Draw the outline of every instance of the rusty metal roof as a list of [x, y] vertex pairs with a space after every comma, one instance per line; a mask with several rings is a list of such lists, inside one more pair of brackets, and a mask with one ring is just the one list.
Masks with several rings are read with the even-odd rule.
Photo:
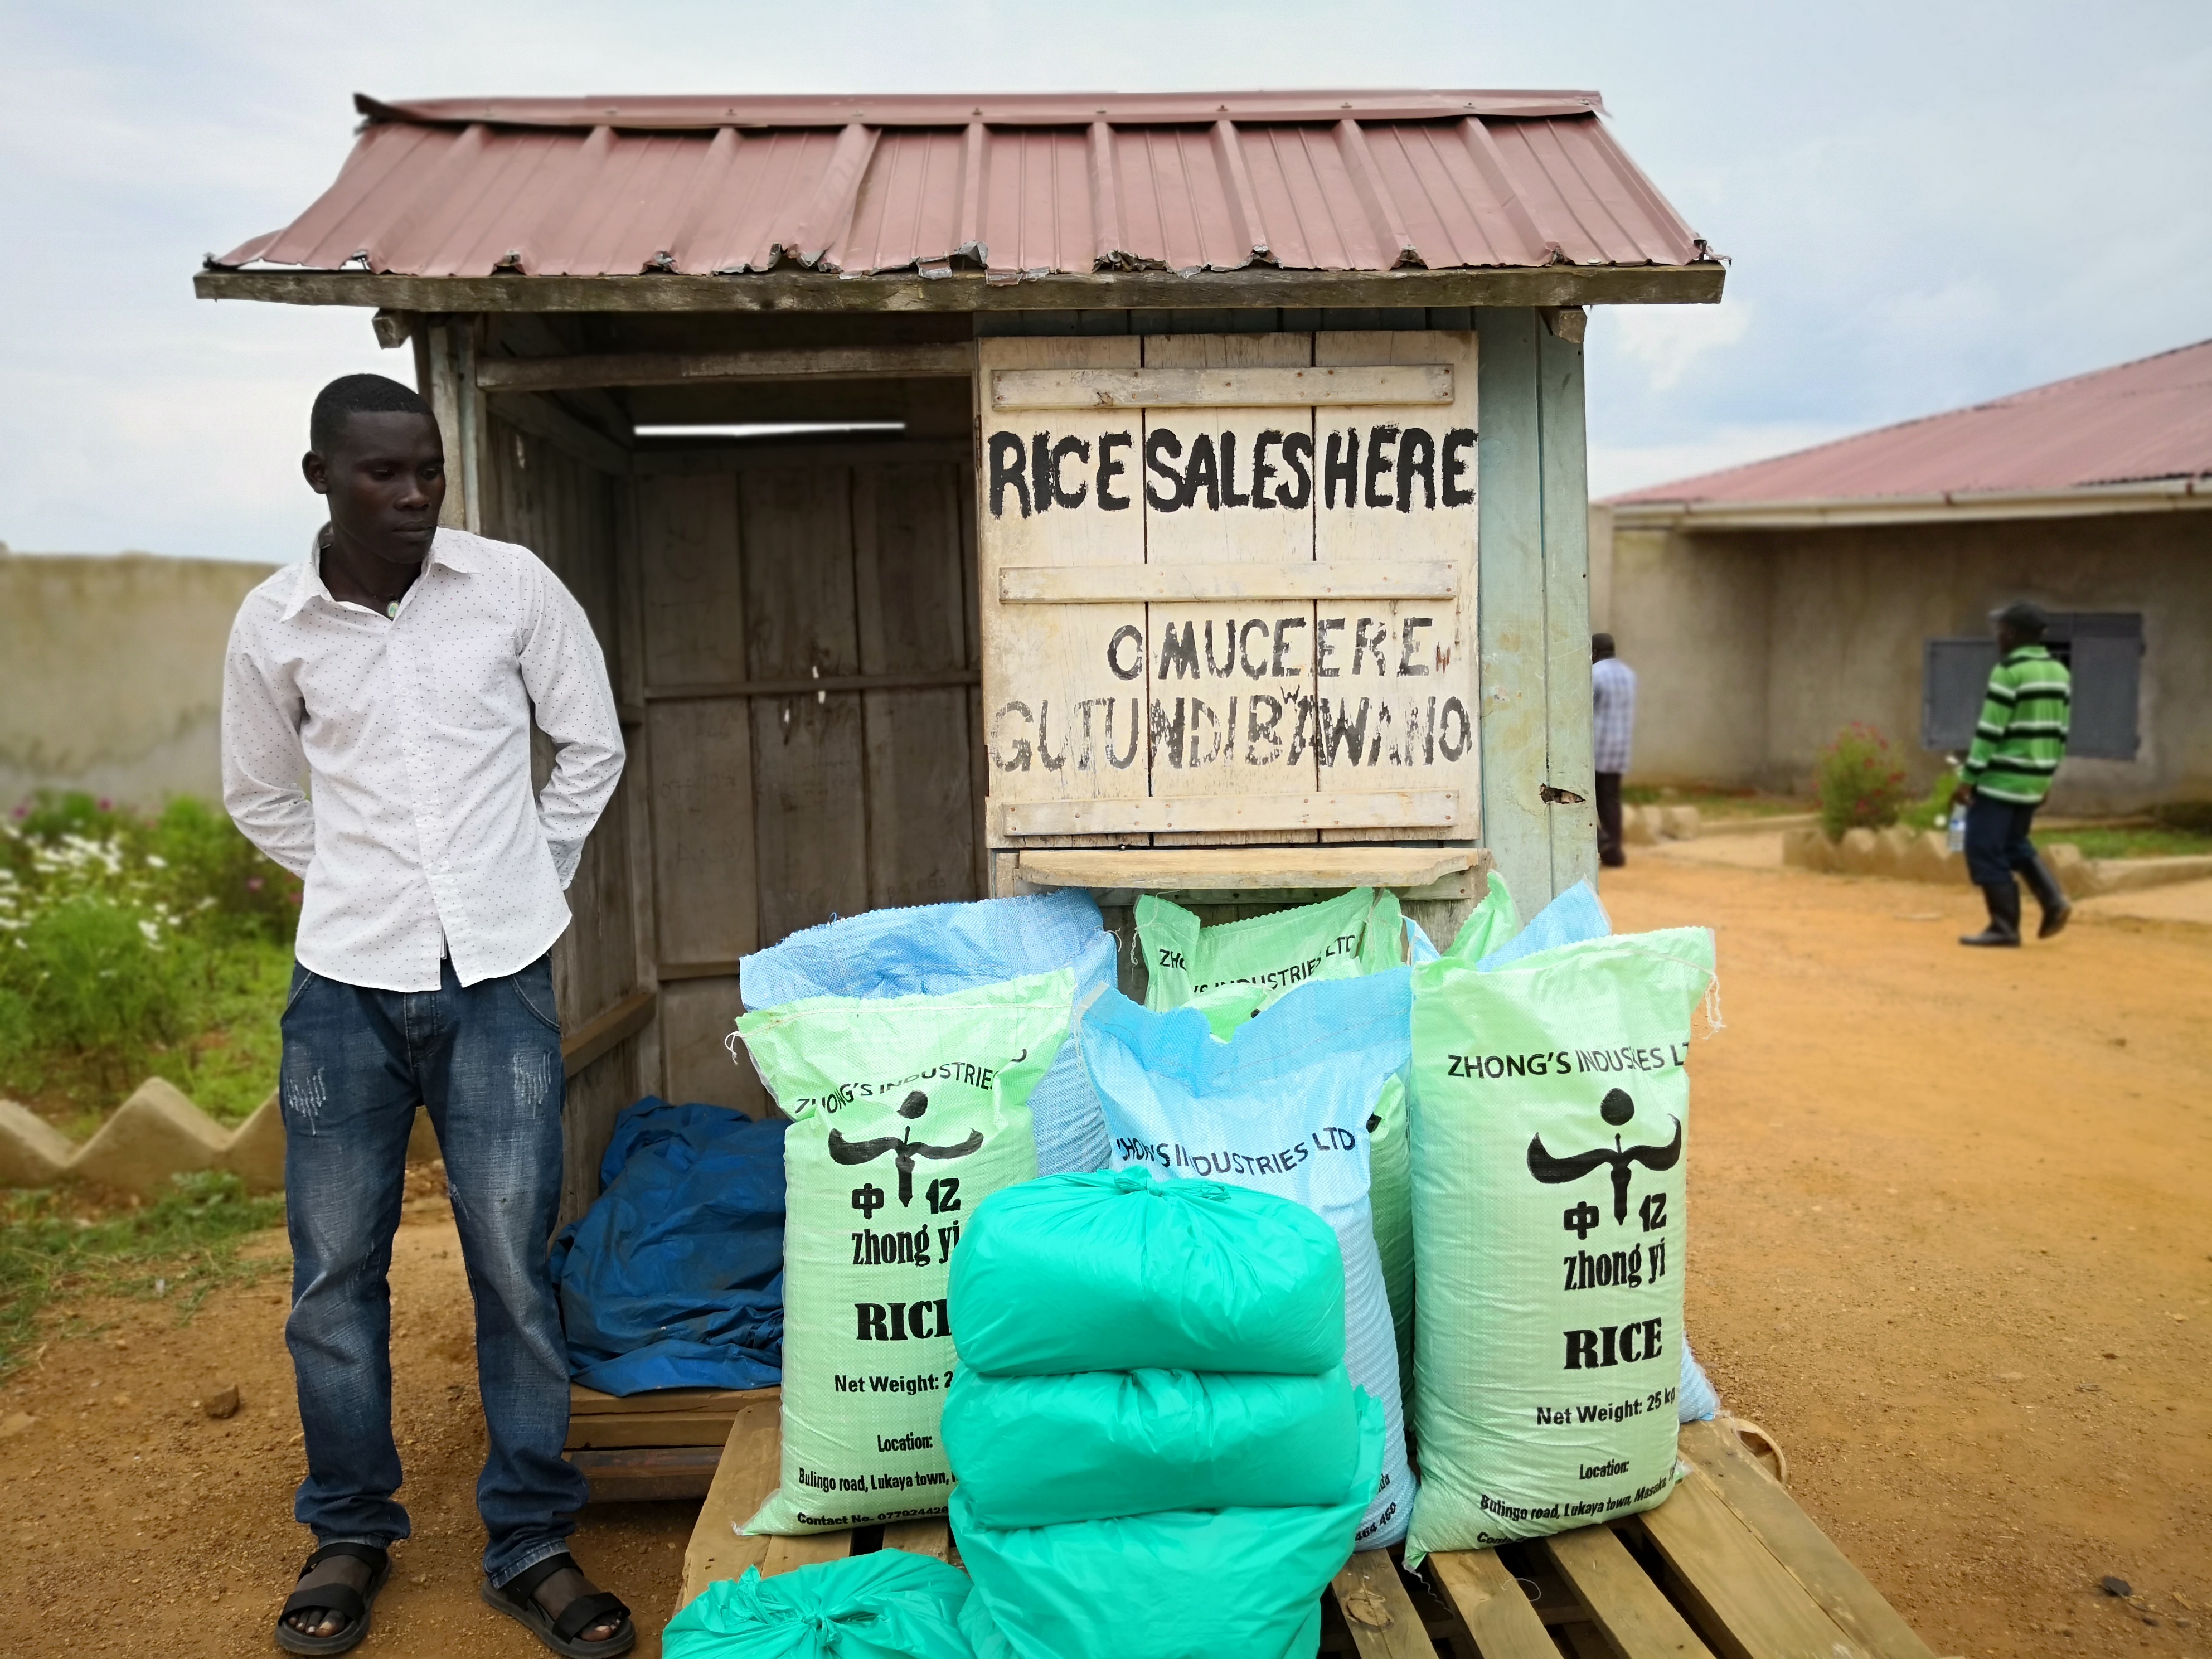
[[1702, 264], [1716, 258], [1612, 138], [1595, 92], [1415, 91], [1158, 94], [471, 99], [394, 104], [356, 98], [367, 122], [338, 179], [294, 222], [209, 262], [218, 270], [252, 266], [435, 276], [752, 273], [784, 267], [849, 274], [983, 269], [999, 282], [1111, 270], [1229, 271], [1257, 266], [1316, 272]]
[[1954, 410], [1870, 431], [1790, 454], [1616, 495], [1609, 502], [1617, 507], [1682, 506], [1723, 510], [1897, 498], [1937, 498], [2063, 493], [2154, 481], [2212, 477], [2212, 340]]

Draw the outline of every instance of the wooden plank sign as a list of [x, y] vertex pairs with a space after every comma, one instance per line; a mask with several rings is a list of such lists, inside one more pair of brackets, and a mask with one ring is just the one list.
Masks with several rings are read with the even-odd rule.
[[989, 844], [998, 848], [1478, 839], [1475, 336], [1468, 331], [987, 339], [978, 343], [978, 546]]

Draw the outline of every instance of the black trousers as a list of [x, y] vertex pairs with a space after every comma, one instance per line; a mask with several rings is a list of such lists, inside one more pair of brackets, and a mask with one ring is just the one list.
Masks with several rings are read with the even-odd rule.
[[1965, 854], [1971, 879], [1979, 887], [2014, 887], [2014, 872], [2032, 867], [2038, 854], [2029, 836], [2038, 805], [2011, 803], [1977, 795], [1968, 806], [1966, 828]]
[[1599, 852], [1601, 865], [1618, 867], [1626, 862], [1622, 826], [1621, 772], [1598, 771], [1595, 775]]

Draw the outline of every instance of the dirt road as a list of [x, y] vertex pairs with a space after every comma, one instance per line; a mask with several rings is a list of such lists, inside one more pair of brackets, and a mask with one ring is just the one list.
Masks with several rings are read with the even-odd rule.
[[[1783, 1441], [1798, 1498], [1942, 1655], [2212, 1654], [2212, 929], [2120, 921], [2083, 923], [2050, 947], [1969, 954], [1951, 941], [1974, 918], [1972, 896], [1917, 885], [1639, 859], [1608, 879], [1604, 897], [1622, 929], [1701, 921], [1718, 927], [1726, 1030], [1695, 1049], [1690, 1332], [1727, 1400]], [[173, 1654], [190, 1659], [269, 1651], [268, 1623], [307, 1544], [288, 1516], [301, 1458], [282, 1331], [283, 1280], [223, 1297], [180, 1330], [155, 1305], [107, 1310], [102, 1337], [60, 1341], [0, 1392], [0, 1650], [12, 1655]], [[365, 1655], [522, 1656], [544, 1650], [477, 1604], [472, 1484], [482, 1449], [465, 1291], [450, 1224], [433, 1206], [402, 1229], [394, 1264], [397, 1416], [415, 1522]], [[692, 1506], [669, 1504], [586, 1511], [579, 1557], [639, 1608], [647, 1655], [672, 1599]], [[192, 1403], [213, 1381], [238, 1381], [246, 1404], [237, 1418], [211, 1422]], [[2125, 1603], [2097, 1589], [2111, 1573], [2138, 1592]]]
[[[1784, 872], [1734, 872], [1648, 857], [1608, 876], [1603, 896], [1620, 930], [1697, 922], [1717, 927], [1726, 1029], [1694, 1056], [1688, 1330], [1731, 1407], [1773, 1430], [1789, 1451], [1795, 1495], [1941, 1654], [2212, 1653], [2212, 929], [2103, 920], [2014, 952], [1966, 951], [1954, 940], [1981, 922], [1977, 895], [1932, 886]], [[2131, 1604], [2100, 1592], [2106, 1574], [2133, 1586]]]

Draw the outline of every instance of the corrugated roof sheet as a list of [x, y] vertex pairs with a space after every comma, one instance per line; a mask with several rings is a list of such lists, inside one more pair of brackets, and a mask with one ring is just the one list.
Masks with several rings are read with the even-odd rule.
[[1464, 91], [1207, 94], [455, 100], [393, 104], [356, 99], [368, 122], [337, 181], [294, 222], [210, 262], [427, 276], [748, 273], [787, 264], [848, 274], [980, 266], [1005, 279], [1111, 270], [1224, 270], [1259, 264], [1326, 271], [1581, 264], [1689, 264], [1716, 258], [1611, 137], [1595, 93]]
[[2212, 340], [1965, 408], [1868, 432], [1787, 455], [1616, 495], [1611, 504], [1774, 504], [2074, 489], [2104, 485], [2212, 475]]

